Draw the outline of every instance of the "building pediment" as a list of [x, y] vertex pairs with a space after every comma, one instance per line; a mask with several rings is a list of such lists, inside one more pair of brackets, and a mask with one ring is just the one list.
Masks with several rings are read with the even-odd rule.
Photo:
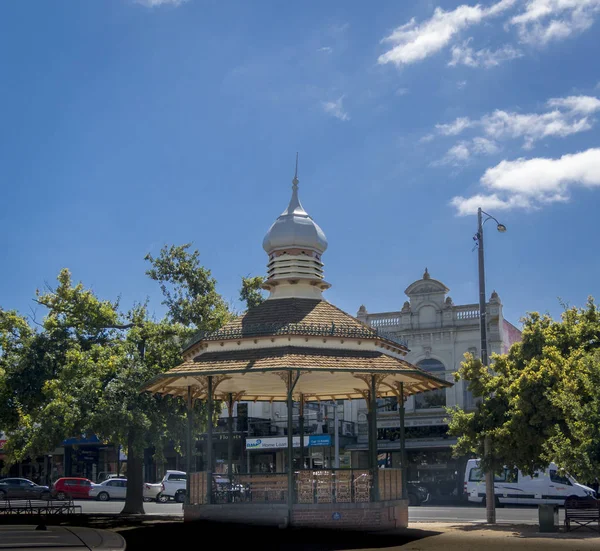
[[437, 280], [431, 279], [424, 280], [418, 280], [405, 289], [405, 294], [410, 297], [417, 295], [434, 294], [444, 294], [450, 291], [444, 284]]

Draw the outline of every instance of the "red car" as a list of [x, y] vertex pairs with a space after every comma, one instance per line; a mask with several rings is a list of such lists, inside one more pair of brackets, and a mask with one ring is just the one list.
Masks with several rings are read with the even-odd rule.
[[92, 481], [86, 478], [70, 477], [64, 477], [58, 479], [53, 485], [52, 492], [53, 496], [60, 500], [70, 498], [74, 499], [89, 498], [89, 494], [92, 486]]

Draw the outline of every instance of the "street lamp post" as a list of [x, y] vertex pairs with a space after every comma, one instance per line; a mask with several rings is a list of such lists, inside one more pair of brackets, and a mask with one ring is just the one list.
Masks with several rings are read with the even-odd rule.
[[[502, 224], [494, 217], [478, 208], [478, 230], [475, 236], [478, 246], [479, 297], [480, 321], [480, 337], [481, 359], [482, 363], [485, 367], [489, 366], [487, 343], [487, 327], [486, 304], [485, 279], [484, 250], [484, 240], [483, 227], [486, 221], [490, 219], [494, 220], [497, 224], [497, 230], [502, 233], [506, 231], [506, 226]], [[487, 523], [496, 523], [495, 493], [494, 488], [494, 470], [488, 469], [485, 474], [486, 488], [486, 511]], [[486, 434], [484, 442], [484, 453], [487, 460], [491, 453], [491, 440]], [[488, 218], [483, 219], [482, 215], [486, 215]]]

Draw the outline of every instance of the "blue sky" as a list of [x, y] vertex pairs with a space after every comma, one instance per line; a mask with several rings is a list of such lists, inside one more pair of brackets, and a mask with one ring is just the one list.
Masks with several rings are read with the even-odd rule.
[[300, 196], [304, 206], [325, 231], [330, 244], [324, 258], [329, 300], [352, 314], [364, 303], [371, 312], [400, 309], [405, 298], [403, 290], [428, 268], [432, 276], [446, 284], [455, 303], [477, 302], [477, 263], [472, 241], [478, 204], [505, 223], [509, 232], [500, 235], [487, 223], [486, 257], [488, 296], [495, 287], [504, 303], [506, 317], [515, 323], [527, 310], [560, 314], [559, 298], [572, 305], [583, 305], [588, 295], [600, 296], [597, 219], [600, 200], [600, 66], [600, 0], [483, 0], [479, 3], [449, 1], [315, 1], [114, 0], [64, 1], [9, 0], [0, 4], [0, 180], [2, 188], [0, 306], [28, 313], [34, 293], [65, 267], [104, 298], [121, 297], [123, 307], [149, 297], [157, 316], [162, 314], [158, 286], [145, 276], [145, 253], [157, 253], [164, 244], [192, 242], [217, 280], [220, 293], [236, 307], [241, 276], [264, 274], [267, 258], [261, 247], [264, 234], [289, 201], [296, 150], [300, 155]]

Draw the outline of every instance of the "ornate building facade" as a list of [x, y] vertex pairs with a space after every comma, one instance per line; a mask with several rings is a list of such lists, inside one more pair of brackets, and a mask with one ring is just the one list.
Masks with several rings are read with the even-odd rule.
[[[451, 382], [467, 351], [476, 356], [480, 356], [480, 321], [478, 304], [455, 305], [449, 295], [449, 289], [440, 281], [432, 278], [426, 268], [422, 277], [404, 290], [408, 298], [400, 311], [370, 313], [364, 305], [359, 308], [357, 318], [372, 327], [383, 330], [397, 338], [405, 340], [410, 351], [406, 357], [409, 362]], [[428, 486], [434, 500], [441, 501], [459, 498], [462, 492], [465, 458], [452, 458], [451, 447], [456, 441], [448, 435], [445, 407], [459, 406], [468, 410], [476, 405], [464, 381], [459, 381], [450, 388], [432, 391], [408, 398], [406, 405], [406, 427], [409, 468], [409, 480], [418, 481]], [[512, 344], [520, 340], [520, 331], [503, 317], [502, 301], [494, 290], [487, 304], [489, 354], [507, 352]], [[399, 420], [396, 403], [383, 403], [378, 421], [378, 444], [380, 463], [395, 467], [399, 460], [399, 447], [398, 436]], [[358, 440], [354, 448], [356, 452], [364, 448], [364, 431], [366, 427], [366, 412], [363, 405], [357, 412]]]

